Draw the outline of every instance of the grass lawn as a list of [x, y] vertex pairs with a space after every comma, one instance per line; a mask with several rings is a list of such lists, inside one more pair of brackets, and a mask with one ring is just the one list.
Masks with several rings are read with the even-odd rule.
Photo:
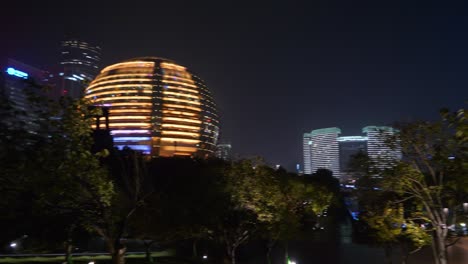
[[[45, 256], [39, 256], [35, 257], [8, 257], [0, 258], [0, 263], [60, 263], [64, 262], [64, 256], [55, 256], [51, 257]], [[87, 263], [91, 261], [110, 260], [112, 256], [108, 255], [85, 256], [79, 255], [81, 256], [74, 256], [73, 258], [74, 262], [79, 263]], [[174, 255], [174, 251], [170, 250], [166, 250], [168, 251], [152, 252], [151, 257], [169, 257]], [[144, 259], [146, 254], [130, 254], [125, 256], [126, 259]]]

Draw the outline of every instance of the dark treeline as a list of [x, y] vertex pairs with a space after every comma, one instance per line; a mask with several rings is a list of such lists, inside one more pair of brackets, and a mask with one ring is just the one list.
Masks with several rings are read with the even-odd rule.
[[[185, 255], [195, 262], [200, 260], [199, 245], [209, 245], [213, 250], [209, 260], [215, 263], [235, 263], [238, 247], [253, 239], [265, 241], [267, 262], [272, 248], [277, 241], [286, 241], [299, 232], [305, 217], [313, 222], [332, 202], [335, 194], [331, 175], [322, 177], [315, 181], [307, 181], [302, 177], [269, 167], [261, 160], [239, 160], [230, 162], [214, 159], [203, 160], [190, 158], [151, 158], [129, 149], [103, 149], [97, 152], [92, 151], [93, 142], [91, 126], [100, 109], [89, 107], [88, 102], [64, 100], [57, 102], [37, 100], [32, 99], [37, 106], [32, 127], [23, 117], [31, 113], [17, 112], [8, 102], [2, 103], [0, 129], [0, 192], [2, 196], [0, 203], [0, 240], [2, 252], [42, 253], [47, 252], [65, 253], [67, 263], [72, 263], [72, 254], [78, 247], [82, 250], [97, 238], [104, 243], [106, 249], [112, 257], [112, 263], [124, 263], [129, 241], [139, 241], [147, 252], [146, 263], [155, 261], [150, 252], [158, 248], [174, 248], [190, 244], [191, 252]], [[9, 244], [16, 240], [14, 249]]]

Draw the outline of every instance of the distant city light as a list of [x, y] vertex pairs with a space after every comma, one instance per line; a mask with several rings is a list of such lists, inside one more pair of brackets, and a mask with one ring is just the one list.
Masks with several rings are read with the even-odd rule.
[[24, 72], [17, 70], [11, 67], [7, 68], [6, 72], [10, 75], [11, 75], [22, 78], [26, 79], [28, 78], [28, 74]]
[[10, 242], [10, 247], [13, 248], [14, 248], [18, 245], [16, 243], [12, 242], [11, 244]]
[[206, 259], [209, 257], [207, 255], [202, 255], [204, 256], [201, 258]]

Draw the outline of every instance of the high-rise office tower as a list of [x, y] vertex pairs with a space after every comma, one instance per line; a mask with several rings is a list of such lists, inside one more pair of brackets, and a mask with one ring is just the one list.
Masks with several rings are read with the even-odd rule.
[[143, 57], [133, 59], [105, 67], [86, 89], [85, 98], [89, 99], [97, 106], [106, 106], [109, 110], [109, 128], [116, 147], [121, 148], [127, 146], [135, 150], [139, 150], [146, 154], [165, 157], [178, 156], [189, 156], [206, 157], [214, 154], [216, 148], [219, 132], [219, 123], [216, 107], [210, 92], [202, 80], [185, 67], [171, 60], [155, 57]]
[[0, 96], [9, 101], [12, 107], [11, 112], [12, 110], [11, 120], [2, 120], [12, 127], [22, 128], [32, 133], [36, 133], [39, 125], [37, 124], [38, 118], [37, 114], [38, 109], [29, 101], [28, 96], [34, 94], [40, 96], [46, 96], [44, 89], [40, 86], [47, 83], [48, 79], [48, 74], [47, 72], [21, 62], [13, 59], [7, 59], [6, 61], [1, 63], [2, 73], [3, 77], [0, 84]]
[[61, 81], [59, 88], [58, 95], [68, 96], [75, 99], [81, 98], [83, 96], [84, 88], [95, 78], [99, 71], [99, 67], [101, 59], [101, 47], [94, 45], [92, 45], [87, 42], [76, 39], [69, 39], [61, 42], [61, 60], [62, 72], [60, 73]]
[[[319, 169], [327, 169], [332, 171], [334, 177], [339, 178], [340, 176], [339, 147], [337, 139], [342, 130], [336, 127], [326, 128], [314, 130], [304, 135], [304, 171], [306, 174], [314, 173]], [[307, 156], [310, 152], [310, 165], [307, 162]], [[308, 165], [310, 168], [310, 173], [307, 169]]]
[[368, 139], [367, 148], [367, 152], [370, 159], [376, 163], [376, 169], [382, 170], [390, 167], [394, 164], [396, 160], [400, 160], [402, 157], [401, 149], [398, 145], [391, 147], [388, 141], [389, 137], [393, 136], [397, 131], [397, 130], [391, 127], [385, 126], [367, 126], [362, 129], [362, 132], [366, 134]]
[[217, 158], [225, 160], [231, 160], [232, 156], [232, 152], [231, 154], [232, 148], [231, 144], [225, 143], [221, 143], [223, 144], [218, 144], [216, 150], [215, 154]]
[[342, 180], [350, 179], [352, 175], [352, 171], [349, 167], [352, 157], [360, 152], [367, 153], [367, 142], [368, 138], [361, 136], [342, 136], [337, 139], [339, 146], [340, 169], [341, 179]]

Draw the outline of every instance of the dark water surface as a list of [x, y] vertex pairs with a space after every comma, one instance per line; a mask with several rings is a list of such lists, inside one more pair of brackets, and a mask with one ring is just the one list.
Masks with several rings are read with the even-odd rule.
[[[305, 229], [300, 239], [295, 240], [288, 242], [288, 252], [291, 260], [294, 260], [298, 264], [368, 264], [385, 263], [385, 254], [382, 248], [374, 247], [364, 244], [353, 242], [351, 218], [345, 217], [326, 224], [324, 230], [316, 231]], [[241, 250], [239, 264], [261, 264], [266, 263], [265, 254], [266, 250], [260, 246], [249, 245]], [[468, 238], [466, 237], [449, 249], [449, 264], [468, 264]], [[408, 257], [408, 264], [433, 263], [431, 248], [427, 247]], [[284, 245], [277, 245], [272, 254], [272, 264], [284, 264], [285, 254]], [[394, 249], [392, 259], [393, 263], [401, 263], [401, 254], [398, 249]], [[253, 250], [260, 254], [252, 254]]]

